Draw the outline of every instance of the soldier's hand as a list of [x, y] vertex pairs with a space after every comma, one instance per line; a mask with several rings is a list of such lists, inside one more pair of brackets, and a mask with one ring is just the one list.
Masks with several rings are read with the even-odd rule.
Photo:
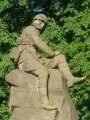
[[56, 53], [47, 55], [46, 59], [47, 58], [52, 58], [56, 55], [54, 54]]

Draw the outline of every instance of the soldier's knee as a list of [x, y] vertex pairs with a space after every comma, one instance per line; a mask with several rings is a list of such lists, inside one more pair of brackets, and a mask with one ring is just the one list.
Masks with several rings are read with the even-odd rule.
[[60, 55], [56, 56], [56, 59], [59, 61], [57, 62], [62, 62], [66, 61], [66, 58], [64, 54], [58, 54]]
[[66, 59], [65, 55], [64, 54], [60, 54], [59, 57], [62, 59]]

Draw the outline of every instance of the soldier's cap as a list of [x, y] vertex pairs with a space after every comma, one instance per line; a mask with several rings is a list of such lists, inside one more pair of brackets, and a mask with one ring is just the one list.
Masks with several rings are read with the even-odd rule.
[[47, 24], [48, 20], [46, 16], [43, 14], [39, 14], [37, 15], [32, 19], [34, 20], [39, 19], [43, 21]]

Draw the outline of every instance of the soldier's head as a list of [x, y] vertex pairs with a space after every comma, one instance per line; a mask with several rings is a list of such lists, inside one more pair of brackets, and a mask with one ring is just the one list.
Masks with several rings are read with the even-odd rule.
[[37, 15], [33, 18], [33, 22], [32, 23], [37, 29], [41, 30], [46, 26], [47, 22], [48, 21], [46, 16], [43, 14], [39, 14]]

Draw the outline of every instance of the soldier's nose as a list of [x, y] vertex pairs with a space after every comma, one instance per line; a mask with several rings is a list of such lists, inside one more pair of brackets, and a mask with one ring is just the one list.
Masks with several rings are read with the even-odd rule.
[[42, 20], [39, 19], [39, 23], [42, 23]]

